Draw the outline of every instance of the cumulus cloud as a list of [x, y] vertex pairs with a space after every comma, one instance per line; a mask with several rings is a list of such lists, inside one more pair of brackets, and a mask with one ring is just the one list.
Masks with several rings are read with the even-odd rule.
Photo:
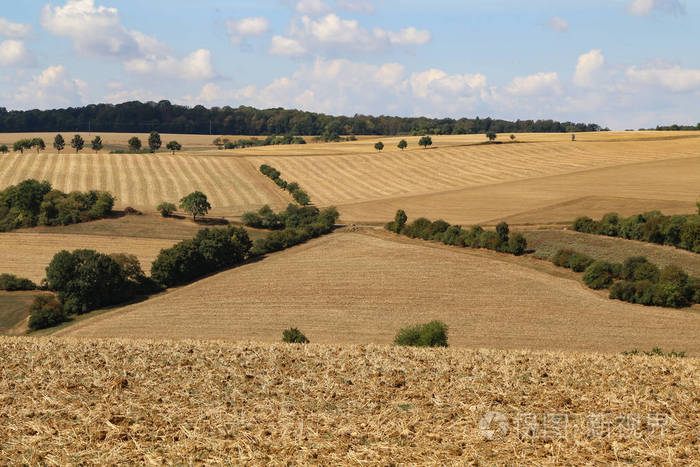
[[600, 74], [605, 64], [605, 59], [600, 49], [594, 49], [580, 56], [576, 68], [573, 80], [576, 85], [584, 87], [589, 87], [594, 85]]
[[72, 78], [62, 65], [48, 67], [38, 75], [34, 77], [26, 84], [18, 88], [14, 94], [15, 102], [22, 107], [36, 107], [47, 108], [72, 105], [78, 102], [84, 103], [87, 89], [87, 85], [84, 81]]
[[200, 49], [193, 52], [180, 60], [174, 58], [170, 56], [160, 59], [161, 58], [150, 57], [142, 59], [134, 59], [124, 63], [125, 71], [144, 74], [160, 74], [169, 77], [188, 80], [205, 80], [210, 79], [216, 76], [211, 59], [211, 52], [206, 49]]
[[238, 45], [242, 44], [247, 37], [253, 37], [262, 35], [269, 30], [269, 21], [263, 17], [251, 17], [249, 18], [243, 18], [238, 20], [234, 19], [229, 19], [226, 23], [229, 36], [230, 39], [233, 44]]
[[554, 16], [548, 21], [549, 28], [555, 31], [562, 32], [568, 31], [569, 27], [568, 21], [566, 19]]
[[30, 64], [34, 61], [31, 53], [27, 49], [23, 41], [15, 40], [7, 40], [0, 42], [0, 66], [26, 65]]
[[0, 17], [0, 36], [13, 39], [21, 39], [25, 38], [29, 36], [31, 32], [31, 25], [28, 24], [14, 23], [4, 18]]
[[320, 15], [326, 13], [330, 11], [330, 7], [322, 0], [299, 0], [296, 5], [296, 10], [301, 13], [307, 15]]
[[307, 50], [300, 42], [294, 39], [276, 35], [272, 37], [271, 45], [268, 52], [274, 55], [289, 56], [300, 56], [306, 54]]
[[393, 46], [402, 47], [412, 47], [427, 44], [431, 39], [430, 31], [409, 27], [396, 31], [377, 28], [370, 31], [360, 25], [358, 21], [353, 19], [344, 19], [333, 13], [316, 18], [305, 15], [291, 24], [289, 37], [285, 38], [277, 35], [269, 52], [281, 55], [302, 55], [310, 50], [317, 51], [341, 49], [360, 52], [370, 52]]
[[642, 67], [632, 66], [626, 70], [626, 78], [633, 84], [655, 87], [659, 87], [671, 92], [678, 93], [693, 91], [700, 91], [700, 70], [696, 69], [683, 69], [678, 65], [673, 66], [654, 66]]
[[557, 72], [542, 72], [523, 77], [515, 77], [511, 83], [504, 90], [511, 95], [520, 96], [533, 96], [560, 95], [562, 92], [562, 88]]
[[661, 12], [677, 14], [685, 14], [685, 8], [684, 3], [679, 0], [633, 0], [628, 8], [628, 12], [634, 15], [641, 16], [645, 16], [650, 14], [653, 12]]

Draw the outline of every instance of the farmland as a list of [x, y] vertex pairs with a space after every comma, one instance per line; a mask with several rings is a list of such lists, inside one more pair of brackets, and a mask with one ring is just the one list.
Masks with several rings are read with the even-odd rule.
[[[383, 464], [387, 459], [406, 464], [568, 464], [573, 462], [594, 464], [691, 465], [697, 457], [698, 360], [639, 356], [606, 356], [575, 353], [450, 349], [412, 349], [370, 346], [303, 346], [154, 341], [0, 338], [0, 403], [0, 463], [51, 464], [173, 463], [178, 464], [215, 463]], [[508, 431], [505, 436], [488, 441], [479, 427], [488, 410], [505, 414]], [[548, 426], [549, 432], [527, 432], [528, 426], [543, 428], [543, 417], [554, 413], [566, 418], [566, 424]], [[517, 418], [523, 414], [536, 414], [526, 425]], [[625, 419], [606, 432], [604, 423]]]

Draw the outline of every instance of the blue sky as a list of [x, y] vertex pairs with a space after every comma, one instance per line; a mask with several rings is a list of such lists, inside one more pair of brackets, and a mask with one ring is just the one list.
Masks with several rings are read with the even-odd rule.
[[615, 129], [636, 128], [672, 123], [696, 124], [700, 119], [700, 4], [681, 0], [530, 0], [449, 1], [337, 0], [140, 0], [4, 0], [0, 9], [0, 106], [16, 109], [65, 107], [90, 103], [167, 99], [185, 105], [283, 107], [350, 115], [357, 113], [442, 117], [548, 118], [601, 123]]

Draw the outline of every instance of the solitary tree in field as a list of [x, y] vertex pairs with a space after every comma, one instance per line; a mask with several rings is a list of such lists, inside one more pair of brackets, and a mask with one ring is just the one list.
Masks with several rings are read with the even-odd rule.
[[196, 216], [203, 216], [207, 214], [212, 207], [209, 203], [205, 194], [199, 191], [195, 191], [182, 198], [180, 201], [179, 207], [189, 214], [193, 215], [193, 221], [196, 221]]
[[510, 137], [511, 141], [514, 141], [516, 138], [517, 137], [513, 134], [511, 134]]
[[176, 151], [180, 151], [182, 148], [181, 144], [176, 141], [170, 141], [166, 146], [167, 149], [172, 151], [173, 156], [175, 152]]
[[141, 141], [138, 137], [134, 136], [128, 140], [128, 145], [130, 150], [134, 152], [138, 152], [141, 149], [142, 145]]
[[423, 136], [419, 141], [419, 145], [424, 147], [424, 149], [433, 144], [432, 140], [430, 136]]
[[407, 146], [408, 145], [406, 140], [404, 139], [403, 139], [398, 143], [397, 147], [402, 150], [404, 150]]
[[53, 146], [58, 152], [59, 152], [65, 148], [65, 141], [62, 135], [61, 134], [57, 134], [54, 139]]
[[46, 147], [44, 140], [41, 138], [33, 138], [30, 143], [30, 146], [35, 148], [38, 154], [42, 149], [43, 151]]
[[4, 154], [8, 153], [8, 146], [3, 144], [4, 145], [0, 145], [0, 153]]
[[571, 141], [574, 142], [576, 137], [575, 133], [574, 135], [573, 133], [571, 136]]
[[71, 141], [71, 147], [77, 151], [78, 153], [83, 149], [85, 142], [83, 138], [80, 135], [76, 134]]
[[381, 152], [383, 150], [384, 146], [383, 142], [377, 142], [374, 146], [376, 150], [377, 150]]
[[100, 136], [97, 136], [92, 140], [91, 145], [92, 149], [97, 153], [103, 148], [103, 144], [102, 140]]
[[148, 142], [151, 153], [155, 153], [155, 151], [159, 149], [162, 145], [161, 137], [160, 136], [158, 132], [152, 131], [149, 137], [149, 138]]
[[497, 138], [497, 134], [495, 132], [491, 131], [490, 131], [486, 133], [486, 137], [492, 142], [493, 141]]

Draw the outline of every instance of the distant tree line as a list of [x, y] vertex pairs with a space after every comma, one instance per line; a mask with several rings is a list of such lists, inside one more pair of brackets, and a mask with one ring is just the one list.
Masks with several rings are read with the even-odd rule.
[[[659, 244], [668, 245], [698, 253], [700, 253], [700, 215], [678, 215], [666, 216], [657, 210], [624, 218], [615, 213], [606, 214], [599, 222], [584, 216], [576, 219], [572, 226], [575, 231], [642, 241]], [[700, 212], [700, 201], [698, 208]]]
[[166, 133], [260, 135], [318, 135], [325, 141], [336, 141], [340, 139], [339, 135], [458, 134], [540, 132], [550, 133], [599, 131], [604, 130], [599, 125], [548, 120], [524, 120], [510, 121], [488, 118], [441, 118], [355, 115], [351, 117], [345, 116], [332, 116], [318, 113], [276, 108], [262, 110], [246, 106], [235, 108], [229, 106], [206, 108], [200, 105], [192, 107], [174, 105], [165, 100], [158, 102], [128, 102], [120, 104], [96, 104], [72, 108], [45, 110], [9, 111], [0, 106], [0, 132], [19, 132], [84, 131], [148, 133], [155, 131]]
[[467, 230], [457, 225], [451, 225], [443, 220], [431, 221], [422, 217], [408, 224], [406, 213], [402, 210], [398, 210], [393, 221], [386, 224], [385, 229], [413, 238], [437, 241], [450, 245], [475, 248], [483, 248], [516, 255], [522, 255], [527, 247], [527, 242], [523, 235], [517, 233], [511, 236], [508, 224], [504, 222], [498, 224], [495, 231], [488, 231], [479, 226], [474, 226]]
[[[646, 131], [700, 131], [700, 124], [699, 122], [696, 126], [688, 125], [681, 125], [675, 124], [667, 126], [658, 126], [655, 128], [651, 128]], [[643, 130], [645, 129], [640, 129]]]
[[214, 139], [212, 143], [220, 149], [228, 149], [226, 150], [251, 147], [277, 145], [302, 144], [306, 144], [306, 140], [300, 136], [293, 136], [289, 135], [275, 136], [271, 135], [264, 139], [260, 139], [255, 137], [239, 139], [234, 141], [224, 136], [220, 136]]
[[103, 218], [112, 212], [114, 201], [113, 196], [109, 192], [94, 191], [65, 193], [59, 190], [53, 189], [50, 183], [46, 181], [42, 182], [32, 179], [28, 179], [16, 185], [10, 186], [0, 192], [0, 232], [24, 227], [65, 225]]
[[609, 298], [649, 306], [654, 306], [678, 308], [687, 307], [695, 303], [700, 303], [700, 278], [691, 277], [676, 265], [668, 265], [662, 269], [640, 256], [630, 257], [621, 264], [595, 260], [588, 256], [570, 249], [561, 249], [551, 259], [554, 264], [561, 267], [569, 268], [577, 272], [583, 272], [583, 282], [592, 289], [610, 289]]

